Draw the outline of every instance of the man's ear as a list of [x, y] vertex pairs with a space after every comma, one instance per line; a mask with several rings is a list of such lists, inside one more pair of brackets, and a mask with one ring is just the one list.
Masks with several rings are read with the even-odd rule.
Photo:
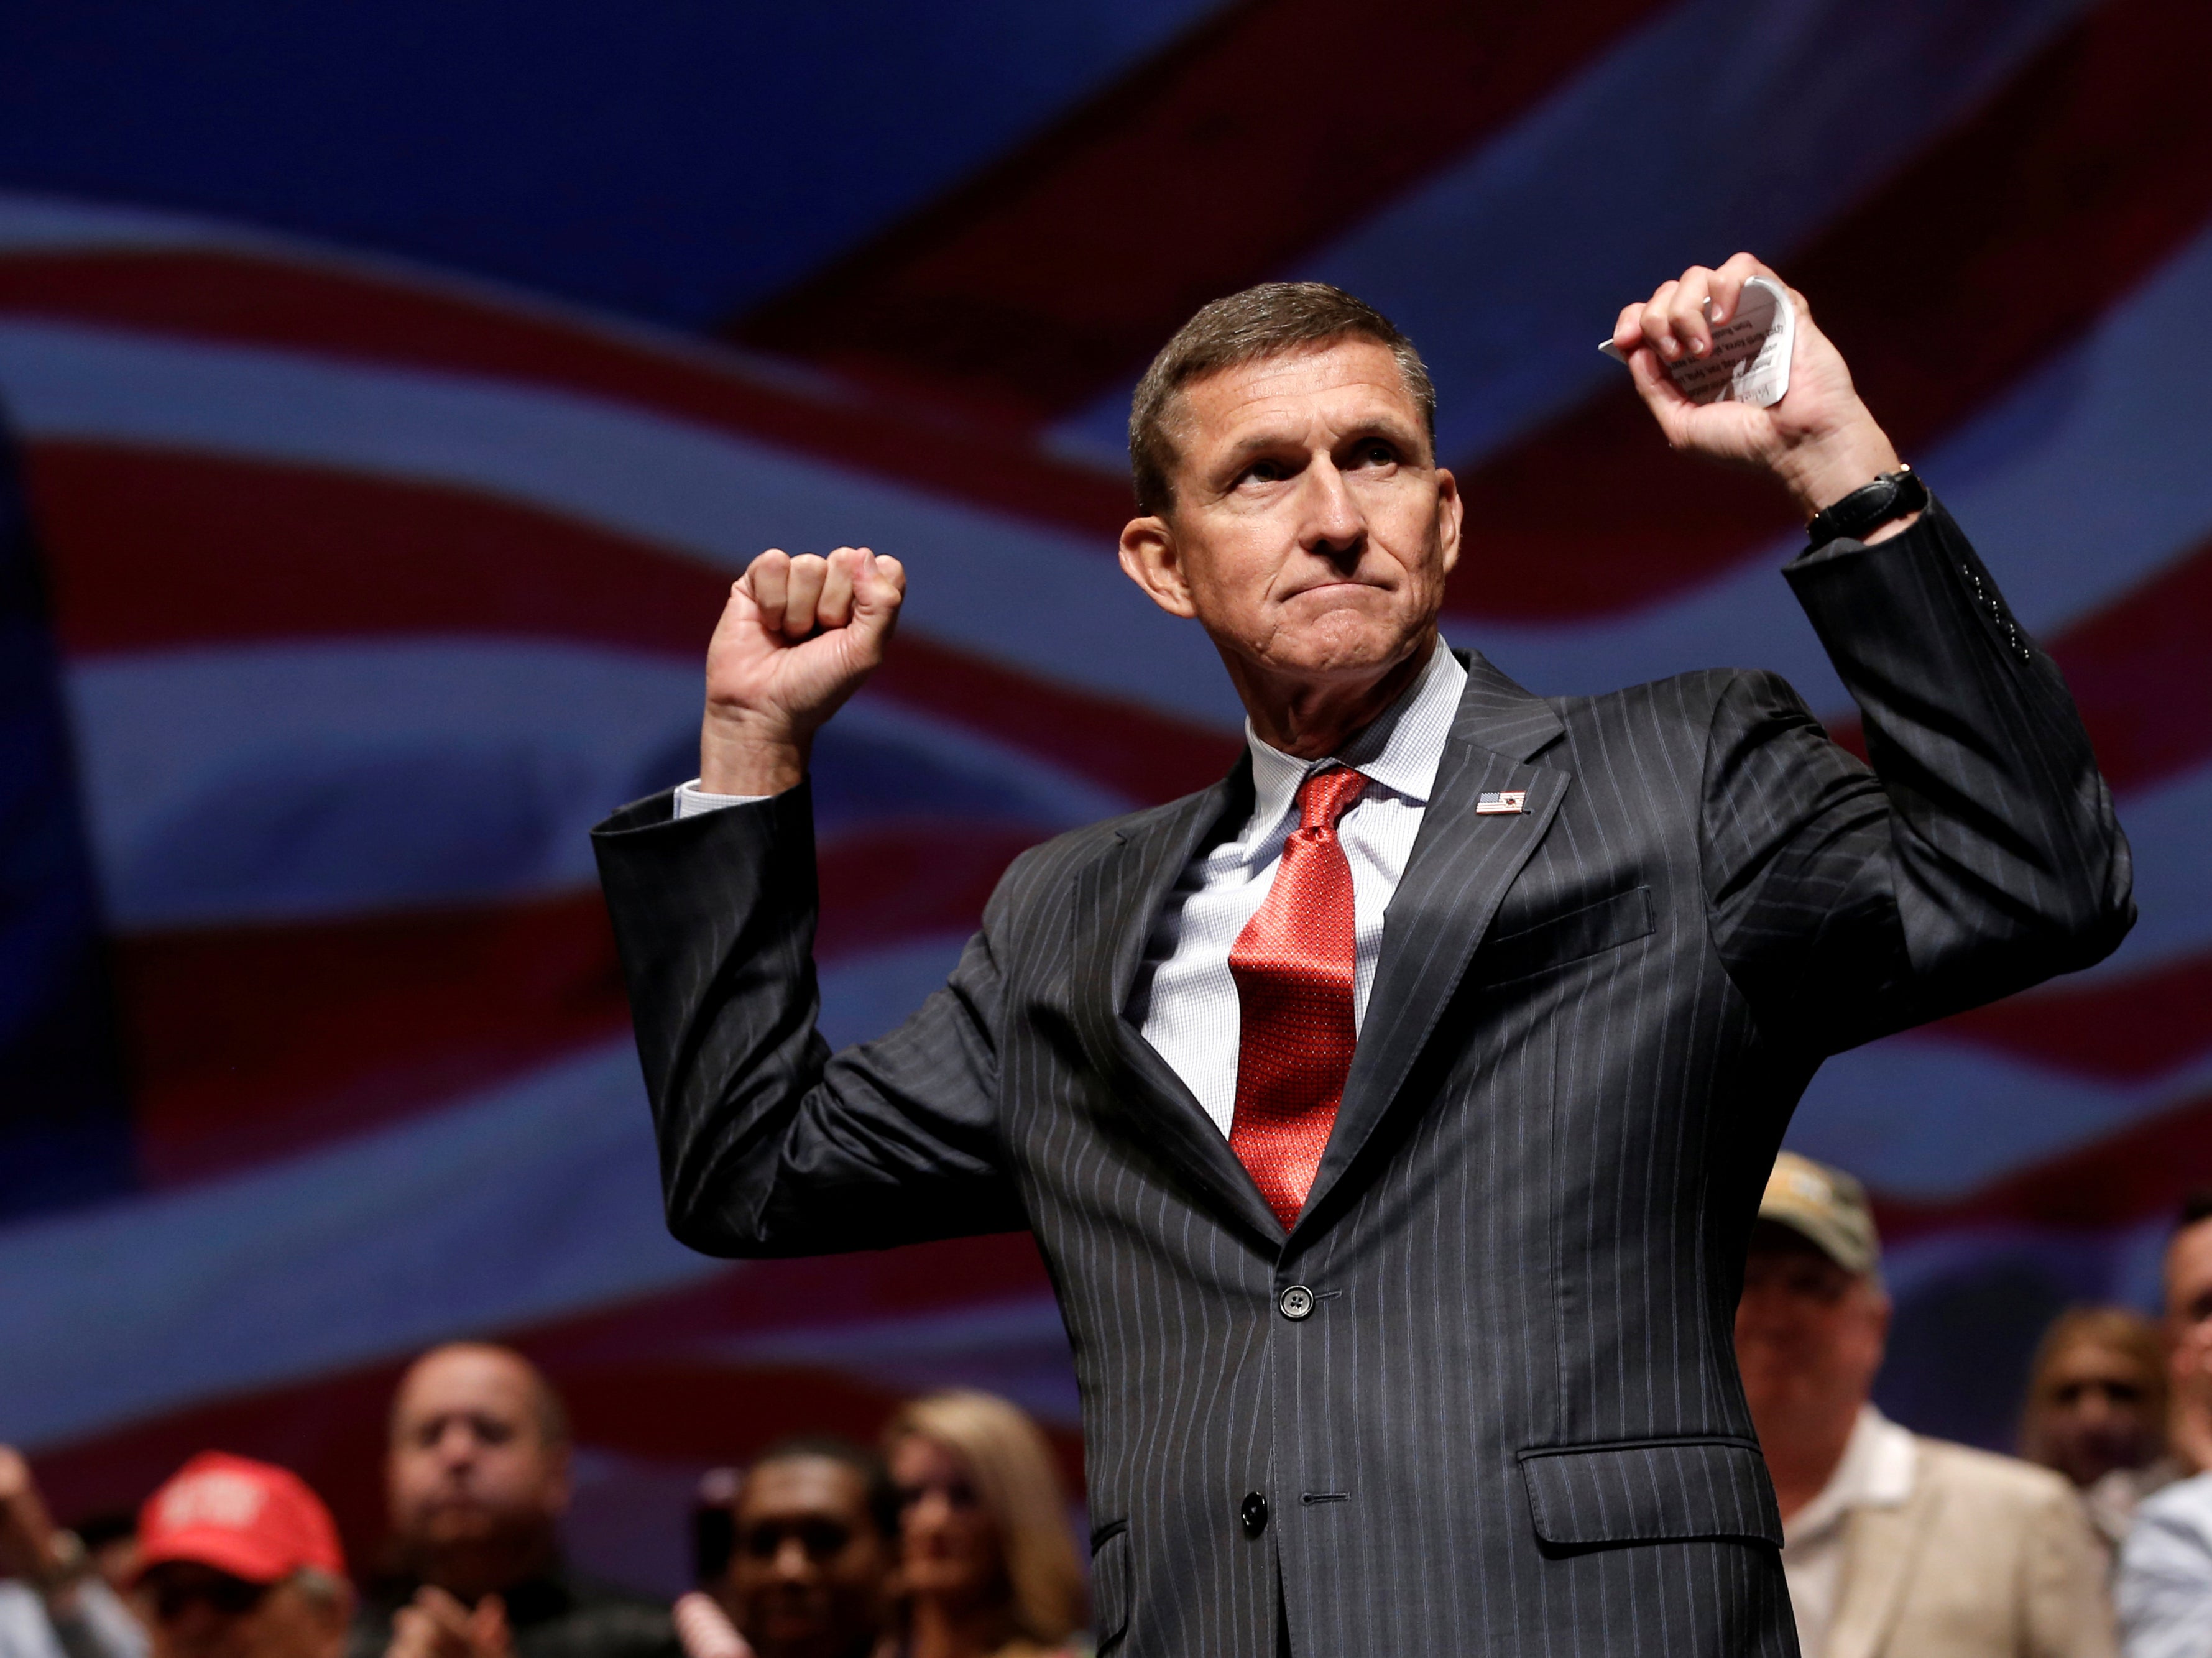
[[1133, 519], [1122, 531], [1119, 544], [1119, 558], [1122, 569], [1162, 610], [1185, 620], [1196, 616], [1172, 524], [1164, 514]]
[[1437, 471], [1438, 494], [1439, 530], [1444, 571], [1448, 574], [1456, 566], [1461, 552], [1465, 502], [1457, 489], [1455, 477], [1449, 470], [1439, 467]]

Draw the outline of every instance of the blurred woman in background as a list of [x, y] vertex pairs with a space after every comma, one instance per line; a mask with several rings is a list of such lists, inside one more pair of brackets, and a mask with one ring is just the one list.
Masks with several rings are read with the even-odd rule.
[[907, 1631], [906, 1658], [1056, 1658], [1085, 1619], [1084, 1586], [1063, 1492], [1045, 1436], [1024, 1412], [1003, 1400], [978, 1391], [952, 1390], [927, 1396], [903, 1406], [886, 1430], [884, 1450], [902, 1501], [900, 1588]]
[[2091, 1520], [2112, 1547], [2118, 1548], [2139, 1501], [2184, 1472], [2166, 1456], [2167, 1373], [2163, 1345], [2155, 1323], [2137, 1312], [2121, 1307], [2094, 1306], [2069, 1309], [2049, 1327], [2036, 1351], [2021, 1427], [2021, 1455], [2064, 1475], [2080, 1490]]

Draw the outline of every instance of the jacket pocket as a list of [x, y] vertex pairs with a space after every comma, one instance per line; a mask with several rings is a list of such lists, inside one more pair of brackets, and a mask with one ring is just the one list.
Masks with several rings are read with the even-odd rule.
[[1129, 1621], [1132, 1585], [1127, 1522], [1124, 1520], [1099, 1527], [1092, 1538], [1091, 1588], [1092, 1613], [1097, 1654], [1102, 1658], [1121, 1643]]
[[1715, 1438], [1649, 1441], [1523, 1450], [1518, 1455], [1537, 1533], [1547, 1543], [1582, 1546], [1723, 1538], [1759, 1540], [1779, 1547], [1783, 1540], [1780, 1518], [1760, 1453], [1749, 1440]]
[[1475, 974], [1480, 983], [1499, 983], [1560, 966], [1650, 934], [1656, 929], [1649, 886], [1640, 885], [1484, 941], [1476, 957]]

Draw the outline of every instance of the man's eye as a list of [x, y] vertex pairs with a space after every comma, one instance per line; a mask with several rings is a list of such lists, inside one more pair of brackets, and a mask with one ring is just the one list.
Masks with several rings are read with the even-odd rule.
[[1377, 441], [1362, 446], [1358, 458], [1362, 464], [1378, 466], [1394, 464], [1396, 459], [1395, 451], [1387, 443]]

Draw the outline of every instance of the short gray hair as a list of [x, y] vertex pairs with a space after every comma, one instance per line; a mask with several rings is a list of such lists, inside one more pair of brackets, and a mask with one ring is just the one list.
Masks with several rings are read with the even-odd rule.
[[1430, 373], [1409, 338], [1375, 307], [1329, 283], [1308, 282], [1264, 283], [1210, 302], [1188, 320], [1157, 355], [1133, 393], [1128, 433], [1133, 483], [1139, 512], [1163, 515], [1173, 507], [1172, 474], [1178, 458], [1167, 428], [1172, 401], [1186, 385], [1224, 369], [1297, 349], [1324, 346], [1349, 337], [1371, 339], [1391, 350], [1410, 395], [1420, 410], [1432, 453], [1436, 440], [1436, 393]]

